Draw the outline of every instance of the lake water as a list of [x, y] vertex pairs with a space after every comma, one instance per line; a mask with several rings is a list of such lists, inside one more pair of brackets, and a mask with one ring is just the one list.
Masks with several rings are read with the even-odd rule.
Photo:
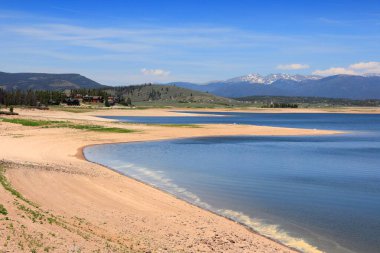
[[145, 182], [175, 195], [190, 202], [240, 222], [261, 233], [294, 247], [310, 252], [324, 251], [329, 252], [380, 252], [380, 115], [338, 114], [271, 114], [227, 113], [225, 117], [119, 117], [118, 120], [148, 123], [226, 123], [249, 124], [325, 129], [350, 130], [349, 134], [332, 136], [280, 137], [233, 137], [201, 138], [95, 146], [84, 149], [86, 158], [114, 169], [129, 176]]

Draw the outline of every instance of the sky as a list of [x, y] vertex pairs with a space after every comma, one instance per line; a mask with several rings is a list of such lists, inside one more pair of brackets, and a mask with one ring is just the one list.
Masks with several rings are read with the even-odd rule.
[[79, 73], [103, 84], [112, 85], [123, 85], [156, 82], [162, 83], [176, 81], [204, 83], [209, 81], [222, 80], [252, 73], [266, 74], [275, 73], [332, 75], [337, 74], [351, 74], [380, 73], [380, 0], [351, 1], [347, 0], [260, 1], [250, 0], [67, 0], [0, 0], [0, 72]]

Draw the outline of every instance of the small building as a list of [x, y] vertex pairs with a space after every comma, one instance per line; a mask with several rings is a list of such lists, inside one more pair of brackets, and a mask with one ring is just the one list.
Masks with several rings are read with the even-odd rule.
[[108, 104], [111, 106], [113, 106], [118, 102], [118, 98], [113, 96], [110, 96], [106, 99], [108, 100]]
[[102, 103], [104, 102], [104, 98], [101, 96], [92, 96], [86, 95], [84, 96], [83, 97], [83, 102], [90, 103]]

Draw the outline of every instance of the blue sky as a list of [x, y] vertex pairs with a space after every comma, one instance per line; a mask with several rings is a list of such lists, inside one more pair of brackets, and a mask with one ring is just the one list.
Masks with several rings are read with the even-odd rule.
[[225, 79], [250, 73], [268, 74], [281, 72], [292, 73], [329, 75], [342, 73], [347, 74], [380, 73], [380, 1], [308, 0], [300, 1], [196, 0], [133, 0], [93, 1], [31, 0], [0, 0], [0, 71], [19, 72], [80, 73], [104, 84], [121, 85], [148, 82], [158, 82], [181, 81], [204, 82]]

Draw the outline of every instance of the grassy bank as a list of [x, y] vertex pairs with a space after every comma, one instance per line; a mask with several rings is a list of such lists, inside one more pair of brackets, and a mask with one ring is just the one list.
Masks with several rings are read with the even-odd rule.
[[102, 132], [117, 133], [130, 133], [135, 132], [135, 130], [113, 127], [106, 127], [97, 125], [77, 124], [66, 121], [58, 121], [38, 120], [26, 119], [16, 118], [10, 119], [6, 118], [2, 118], [0, 119], [2, 122], [6, 122], [15, 124], [19, 124], [25, 126], [37, 127], [52, 128], [67, 128], [83, 130], [90, 131]]

